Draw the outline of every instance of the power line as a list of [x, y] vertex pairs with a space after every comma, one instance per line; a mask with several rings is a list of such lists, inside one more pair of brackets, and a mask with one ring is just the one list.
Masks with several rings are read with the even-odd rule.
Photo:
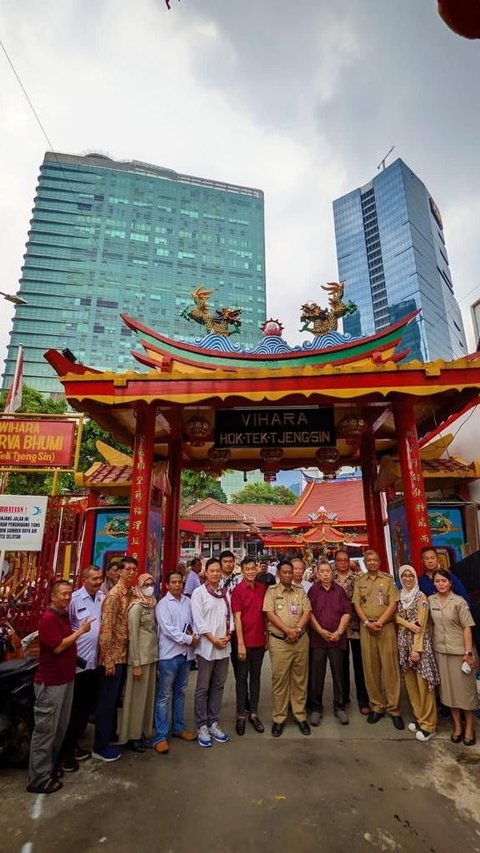
[[[78, 205], [80, 203], [75, 188], [65, 174], [63, 168], [62, 164], [58, 158], [56, 152], [48, 134], [18, 73], [9, 55], [3, 42], [0, 39], [0, 46], [26, 99], [28, 104], [43, 135], [48, 144], [50, 151], [56, 163], [62, 171], [62, 178], [68, 185], [72, 194]], [[111, 277], [111, 284], [118, 284], [118, 279], [115, 273], [103, 256], [103, 250], [95, 235], [95, 225], [94, 230], [91, 236], [101, 256], [101, 262], [105, 267], [108, 273]], [[87, 215], [79, 209], [79, 212], [85, 222], [91, 225], [91, 221]]]
[[0, 45], [5, 56], [21, 89], [39, 126], [43, 135], [48, 143], [50, 150], [54, 148], [35, 108], [25, 88], [7, 51], [2, 41], [0, 39]]

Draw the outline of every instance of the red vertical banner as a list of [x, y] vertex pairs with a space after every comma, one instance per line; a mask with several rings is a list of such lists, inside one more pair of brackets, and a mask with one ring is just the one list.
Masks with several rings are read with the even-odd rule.
[[430, 528], [419, 445], [413, 401], [407, 398], [396, 400], [394, 407], [394, 418], [396, 430], [398, 451], [401, 471], [407, 526], [410, 542], [410, 551], [412, 564], [419, 574], [421, 565], [420, 556], [421, 548], [431, 543]]
[[182, 443], [181, 439], [172, 439], [169, 445], [168, 472], [170, 492], [166, 499], [164, 535], [163, 563], [162, 574], [162, 590], [165, 591], [166, 575], [176, 567], [178, 563], [180, 550], [179, 529], [180, 498], [181, 486], [182, 456]]
[[385, 531], [380, 493], [375, 491], [375, 482], [377, 475], [377, 465], [374, 433], [368, 432], [361, 436], [360, 451], [360, 458], [362, 473], [362, 481], [368, 541], [369, 547], [373, 548], [379, 555], [381, 562], [381, 569], [386, 572], [390, 570], [385, 540]]
[[135, 557], [139, 563], [139, 574], [146, 570], [151, 492], [156, 410], [150, 406], [143, 406], [136, 411], [136, 427], [130, 505], [130, 514], [128, 544], [128, 554]]

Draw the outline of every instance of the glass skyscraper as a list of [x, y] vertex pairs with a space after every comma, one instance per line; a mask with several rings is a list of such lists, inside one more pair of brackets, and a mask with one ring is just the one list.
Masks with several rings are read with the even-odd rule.
[[335, 200], [333, 206], [339, 279], [345, 282], [345, 298], [355, 302], [359, 311], [343, 320], [344, 330], [354, 336], [368, 336], [401, 319], [417, 308], [422, 309], [419, 318], [407, 328], [400, 348], [411, 348], [407, 360], [433, 361], [438, 358], [452, 360], [466, 354], [467, 348], [461, 313], [454, 294], [440, 212], [424, 184], [401, 159], [397, 159], [366, 184]]
[[201, 284], [215, 291], [211, 298], [212, 309], [229, 306], [242, 308], [242, 325], [239, 340], [252, 345], [260, 338], [259, 325], [265, 320], [266, 298], [263, 191], [180, 174], [168, 169], [135, 161], [121, 162], [100, 154], [77, 156], [48, 152], [41, 167], [18, 293], [28, 303], [17, 308], [6, 361], [4, 388], [11, 385], [19, 343], [24, 345], [24, 381], [44, 393], [60, 392], [61, 387], [42, 354], [47, 348], [70, 349], [79, 361], [101, 369], [116, 371], [139, 368], [129, 352], [135, 345], [135, 336], [123, 324], [118, 314], [123, 311], [164, 335], [188, 341], [207, 333], [205, 329], [180, 317], [180, 312], [191, 303], [189, 293]]

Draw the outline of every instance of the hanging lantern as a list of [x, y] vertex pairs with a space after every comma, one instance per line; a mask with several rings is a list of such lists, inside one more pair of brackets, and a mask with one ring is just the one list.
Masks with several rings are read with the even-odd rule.
[[353, 414], [347, 414], [341, 419], [337, 425], [337, 433], [344, 438], [348, 444], [354, 444], [358, 442], [367, 429], [367, 422], [365, 418], [361, 416]]
[[260, 455], [262, 461], [261, 468], [264, 474], [264, 482], [276, 482], [276, 475], [279, 469], [279, 465], [283, 457], [283, 450], [279, 448], [261, 448]]
[[232, 454], [228, 448], [217, 448], [211, 447], [208, 452], [208, 456], [210, 460], [209, 470], [212, 475], [219, 475], [226, 466]]
[[480, 0], [438, 0], [438, 10], [440, 15], [449, 28], [459, 35], [466, 38], [473, 39], [480, 39]]
[[336, 447], [320, 447], [316, 453], [316, 460], [318, 468], [323, 474], [325, 479], [335, 479], [340, 455]]
[[211, 428], [210, 424], [206, 418], [196, 415], [189, 419], [185, 426], [185, 432], [191, 444], [195, 446], [203, 446], [207, 440], [211, 437]]

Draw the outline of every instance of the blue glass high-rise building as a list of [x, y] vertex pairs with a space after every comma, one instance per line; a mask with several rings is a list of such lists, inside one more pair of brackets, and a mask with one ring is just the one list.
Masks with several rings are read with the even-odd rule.
[[418, 319], [408, 327], [401, 346], [410, 348], [409, 360], [433, 361], [438, 358], [450, 360], [467, 354], [466, 341], [461, 313], [454, 294], [440, 212], [424, 184], [401, 159], [397, 159], [366, 184], [335, 200], [333, 204], [339, 279], [345, 282], [345, 297], [356, 303], [359, 311], [343, 320], [344, 330], [354, 336], [370, 335], [399, 320], [417, 308], [422, 309]]
[[252, 345], [260, 338], [259, 325], [265, 320], [266, 298], [264, 226], [264, 196], [260, 190], [185, 175], [146, 163], [117, 161], [100, 154], [79, 156], [48, 152], [41, 167], [18, 294], [27, 302], [16, 309], [6, 363], [4, 387], [11, 385], [19, 343], [24, 344], [24, 381], [45, 393], [59, 392], [61, 387], [42, 354], [47, 348], [70, 349], [79, 361], [108, 371], [138, 367], [130, 354], [136, 339], [118, 316], [123, 311], [167, 336], [189, 340], [207, 333], [203, 328], [182, 318], [179, 313], [192, 302], [189, 294], [201, 284], [215, 291], [211, 298], [212, 309], [228, 305], [242, 308], [241, 341]]

